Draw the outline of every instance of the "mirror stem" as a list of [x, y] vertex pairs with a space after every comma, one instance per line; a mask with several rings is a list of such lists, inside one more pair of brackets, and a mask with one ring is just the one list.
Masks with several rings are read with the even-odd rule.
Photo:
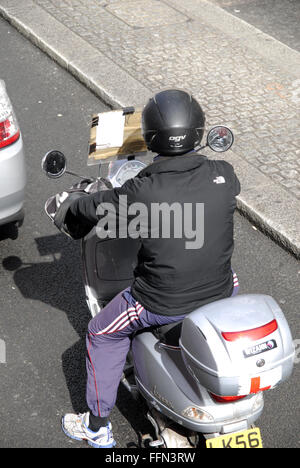
[[204, 149], [209, 145], [207, 144], [203, 146], [200, 146], [196, 147], [193, 149], [197, 152], [200, 151]]
[[83, 180], [87, 179], [91, 179], [91, 177], [83, 176], [80, 175], [67, 170], [66, 171], [65, 173], [79, 178]]

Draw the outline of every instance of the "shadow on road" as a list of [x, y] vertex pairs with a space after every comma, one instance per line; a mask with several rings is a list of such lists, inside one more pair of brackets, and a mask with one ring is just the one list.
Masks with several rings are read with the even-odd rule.
[[[13, 280], [25, 299], [38, 300], [56, 309], [61, 310], [65, 313], [71, 325], [79, 336], [80, 340], [62, 354], [62, 366], [74, 412], [79, 413], [87, 411], [85, 392], [86, 377], [85, 358], [86, 354], [85, 339], [88, 324], [91, 318], [85, 299], [85, 295], [81, 271], [81, 260], [80, 243], [72, 241], [62, 234], [58, 234], [35, 239], [40, 256], [48, 259], [39, 263], [23, 263], [19, 257], [11, 256], [4, 259], [2, 263], [5, 270], [14, 271]], [[126, 390], [120, 385], [117, 403], [117, 407], [138, 435], [149, 424], [141, 405], [137, 404]]]
[[47, 261], [36, 263], [23, 263], [19, 257], [8, 257], [3, 260], [3, 268], [14, 272], [13, 278], [16, 285], [25, 299], [41, 301], [55, 309], [61, 310], [66, 313], [68, 320], [81, 339], [62, 355], [62, 366], [73, 407], [76, 412], [81, 412], [86, 409], [85, 396], [85, 335], [90, 317], [89, 311], [86, 305], [81, 273], [80, 245], [61, 234], [47, 236], [35, 239], [36, 244], [41, 257], [47, 257]]
[[18, 226], [14, 223], [10, 223], [10, 224], [2, 226], [0, 226], [0, 241], [3, 241], [9, 239], [16, 240], [18, 237]]

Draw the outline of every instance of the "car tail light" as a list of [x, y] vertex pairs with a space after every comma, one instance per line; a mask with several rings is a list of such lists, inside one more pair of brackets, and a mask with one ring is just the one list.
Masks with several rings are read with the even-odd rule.
[[223, 338], [227, 341], [232, 342], [236, 341], [240, 339], [245, 339], [245, 338], [250, 340], [255, 341], [259, 340], [269, 335], [275, 331], [277, 330], [278, 326], [277, 322], [278, 321], [274, 320], [269, 323], [263, 326], [257, 328], [244, 331], [236, 332], [222, 332], [222, 334]]
[[7, 94], [4, 82], [0, 80], [0, 149], [9, 145], [13, 143], [18, 140], [20, 136], [20, 132], [16, 118], [9, 98]]
[[210, 394], [215, 401], [219, 403], [230, 403], [238, 401], [244, 398], [249, 395], [237, 396], [229, 396], [223, 397], [216, 395], [212, 393], [210, 393]]

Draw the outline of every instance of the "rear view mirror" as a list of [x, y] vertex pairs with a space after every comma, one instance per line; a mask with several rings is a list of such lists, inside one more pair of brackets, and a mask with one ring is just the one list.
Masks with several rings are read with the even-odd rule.
[[217, 126], [212, 128], [208, 134], [207, 139], [207, 144], [213, 151], [218, 152], [225, 152], [229, 150], [233, 144], [234, 140], [234, 136], [232, 132], [229, 128], [222, 126]]
[[48, 177], [54, 179], [62, 177], [66, 171], [67, 168], [66, 159], [63, 153], [62, 153], [58, 151], [55, 150], [48, 152], [44, 157], [42, 161], [42, 168]]

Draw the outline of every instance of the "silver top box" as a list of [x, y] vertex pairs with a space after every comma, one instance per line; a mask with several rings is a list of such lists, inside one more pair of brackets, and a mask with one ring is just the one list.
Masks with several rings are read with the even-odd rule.
[[213, 394], [221, 396], [233, 396], [253, 394], [273, 388], [283, 381], [289, 378], [293, 369], [295, 352], [291, 334], [288, 324], [280, 307], [272, 297], [264, 295], [242, 295], [222, 300], [205, 306], [189, 315], [184, 321], [181, 338], [181, 344], [183, 356], [190, 372], [197, 381]]

